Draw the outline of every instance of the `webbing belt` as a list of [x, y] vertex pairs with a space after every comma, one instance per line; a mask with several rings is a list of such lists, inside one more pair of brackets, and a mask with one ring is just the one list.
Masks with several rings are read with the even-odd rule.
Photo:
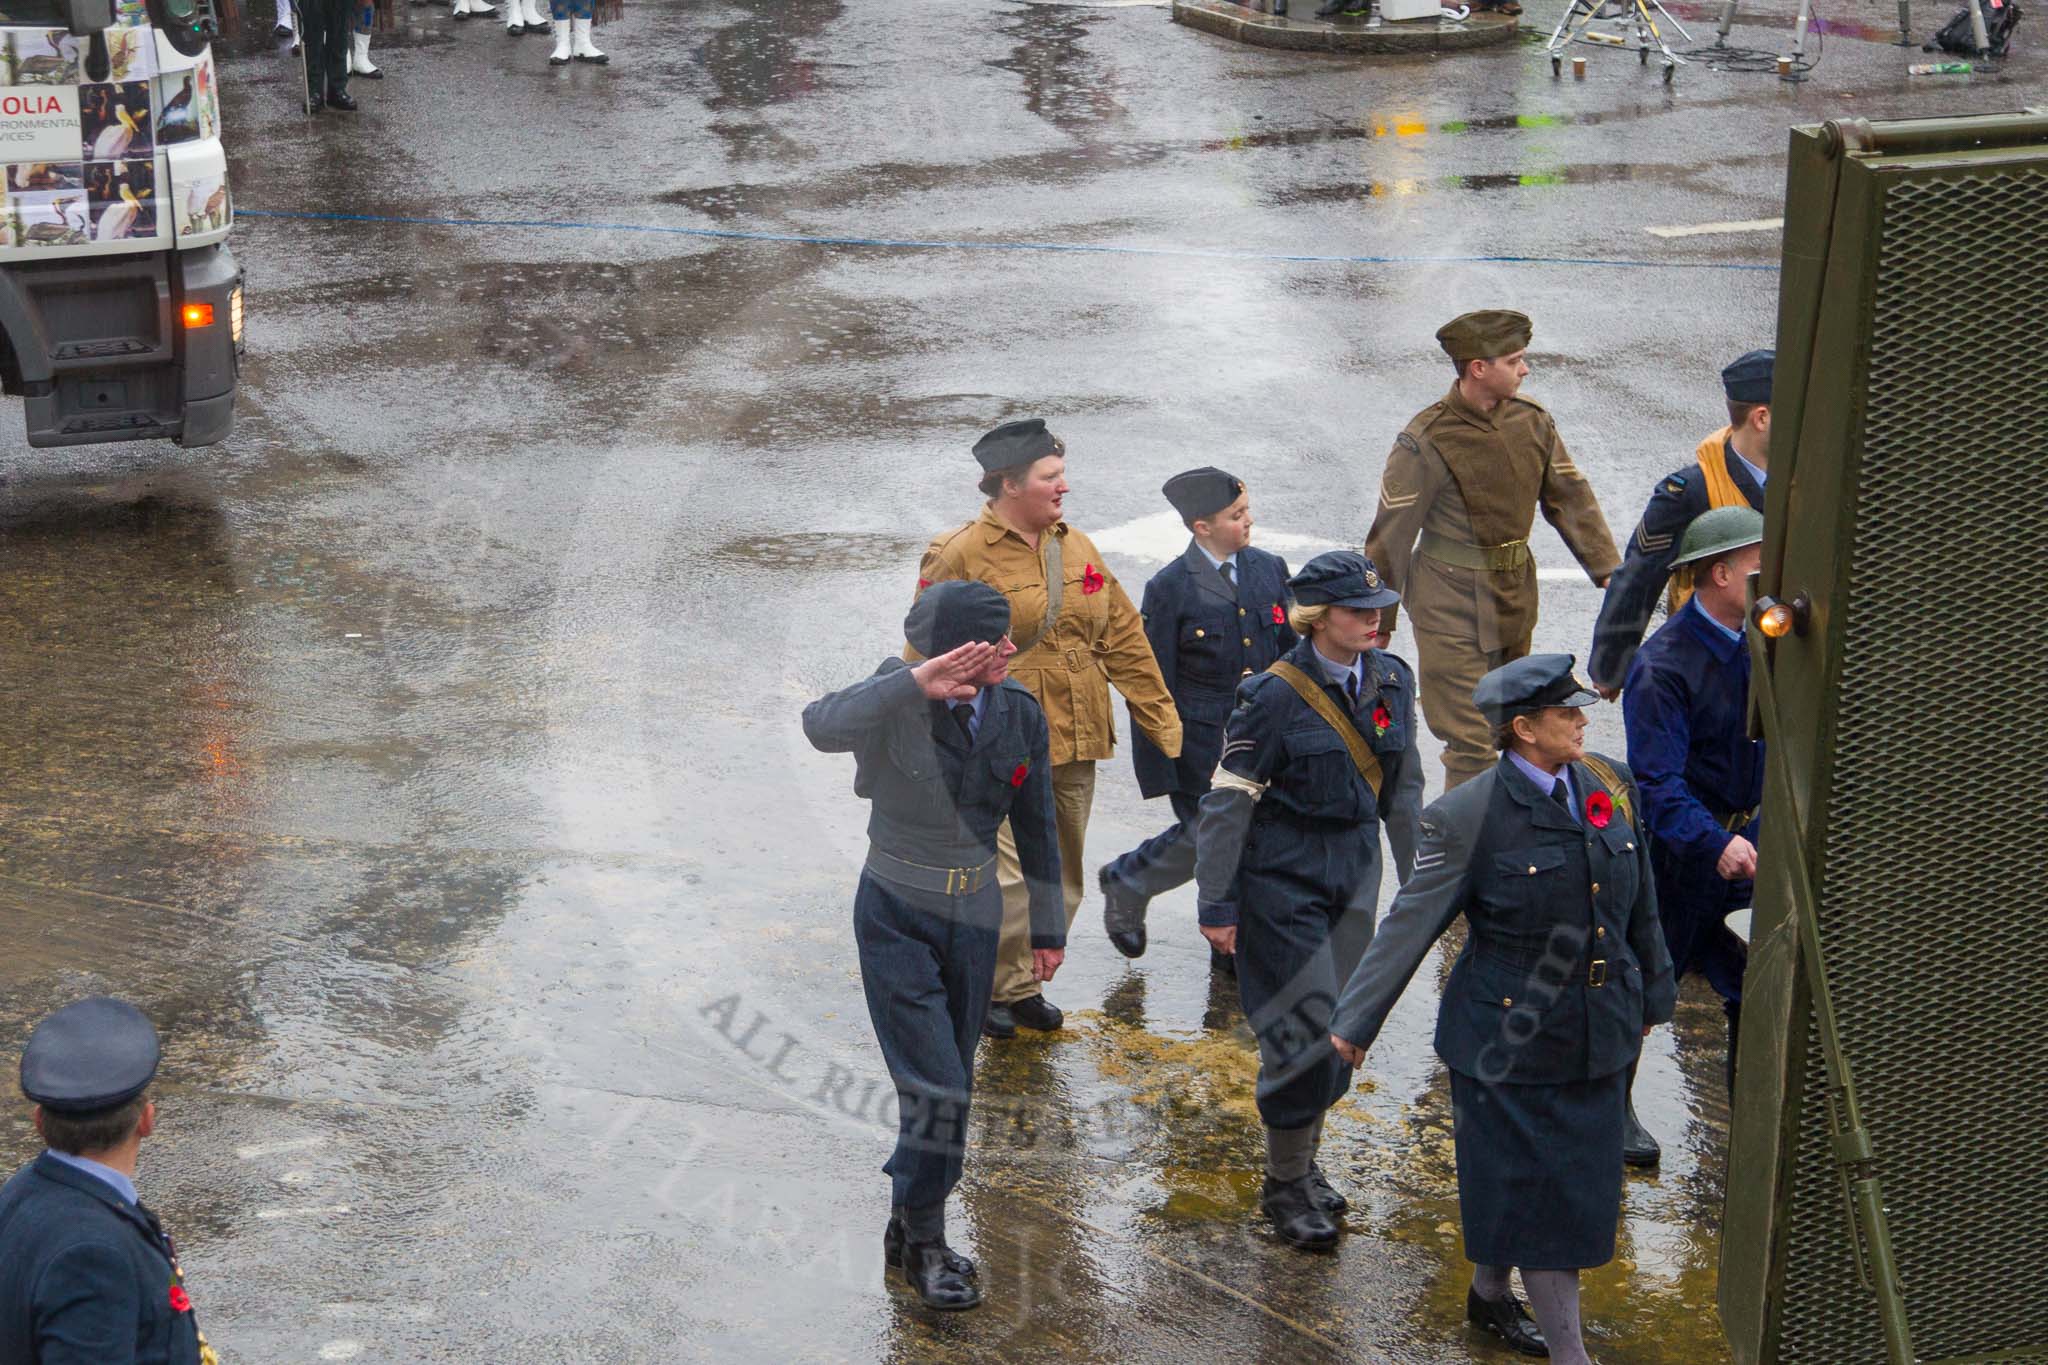
[[1476, 546], [1457, 541], [1425, 528], [1419, 533], [1418, 550], [1424, 555], [1453, 566], [1481, 572], [1510, 572], [1519, 570], [1530, 562], [1531, 554], [1526, 540], [1518, 540], [1492, 546]]

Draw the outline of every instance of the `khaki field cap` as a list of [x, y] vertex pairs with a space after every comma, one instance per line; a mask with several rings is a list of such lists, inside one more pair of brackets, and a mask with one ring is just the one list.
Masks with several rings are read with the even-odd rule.
[[1480, 310], [1458, 316], [1437, 331], [1436, 338], [1446, 353], [1459, 364], [1478, 359], [1491, 359], [1525, 349], [1532, 337], [1532, 324], [1526, 315], [1512, 310]]

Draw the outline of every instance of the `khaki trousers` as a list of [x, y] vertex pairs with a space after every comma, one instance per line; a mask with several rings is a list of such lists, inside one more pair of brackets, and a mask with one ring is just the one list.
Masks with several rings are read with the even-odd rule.
[[1445, 745], [1442, 756], [1446, 792], [1494, 766], [1500, 757], [1492, 742], [1492, 727], [1472, 702], [1472, 690], [1485, 673], [1529, 654], [1531, 640], [1526, 637], [1510, 646], [1492, 651], [1482, 650], [1476, 641], [1415, 629], [1421, 705], [1428, 728]]
[[[1006, 820], [998, 832], [997, 871], [1003, 902], [1003, 916], [992, 999], [996, 1004], [1009, 1004], [1041, 993], [1041, 984], [1033, 979], [1029, 899], [1010, 822]], [[1051, 774], [1061, 868], [1062, 893], [1067, 927], [1071, 926], [1083, 897], [1084, 839], [1095, 788], [1095, 760], [1081, 760], [1052, 766]]]

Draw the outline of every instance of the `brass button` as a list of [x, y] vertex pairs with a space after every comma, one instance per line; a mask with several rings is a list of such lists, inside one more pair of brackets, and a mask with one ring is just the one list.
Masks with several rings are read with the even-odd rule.
[[1512, 1007], [1513, 1003], [1512, 998], [1503, 998], [1502, 1003], [1504, 1007]]
[[1596, 937], [1604, 938], [1605, 932], [1604, 926], [1598, 926], [1596, 929]]
[[1242, 638], [1242, 645], [1246, 647], [1251, 647], [1252, 641], [1248, 637]]
[[1197, 628], [1194, 633], [1195, 637], [1199, 639], [1205, 637], [1205, 632], [1202, 628]]
[[1634, 846], [1633, 842], [1628, 842], [1625, 847], [1627, 851], [1633, 851]]
[[1535, 865], [1530, 865], [1528, 868], [1528, 874], [1533, 875], [1538, 871]]
[[1600, 892], [1600, 883], [1594, 882], [1591, 886], [1591, 892], [1596, 895]]
[[1253, 670], [1249, 668], [1245, 668], [1240, 676], [1249, 676], [1252, 674]]
[[1242, 607], [1238, 607], [1238, 614], [1243, 617], [1246, 613], [1246, 609]]

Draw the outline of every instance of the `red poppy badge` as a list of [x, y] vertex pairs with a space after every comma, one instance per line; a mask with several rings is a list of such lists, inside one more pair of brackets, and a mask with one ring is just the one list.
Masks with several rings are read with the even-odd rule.
[[1082, 588], [1084, 595], [1091, 595], [1102, 590], [1106, 581], [1103, 574], [1091, 563], [1084, 566], [1084, 571], [1082, 577]]
[[917, 590], [920, 592], [928, 588], [932, 585], [932, 581], [921, 577], [917, 580]]
[[1276, 625], [1284, 625], [1286, 622], [1286, 617], [1283, 608], [1280, 604], [1274, 604], [1271, 609], [1272, 613], [1272, 622]]
[[1391, 727], [1393, 718], [1384, 702], [1376, 704], [1372, 717], [1376, 737], [1383, 737]]
[[192, 1305], [188, 1295], [181, 1285], [172, 1284], [169, 1289], [169, 1303], [174, 1312], [182, 1314], [191, 1311]]
[[1604, 829], [1611, 821], [1614, 809], [1612, 800], [1604, 790], [1596, 790], [1587, 799], [1585, 807], [1587, 821], [1595, 828]]
[[1013, 771], [1010, 777], [1010, 784], [1014, 787], [1021, 787], [1028, 777], [1029, 771], [1029, 762], [1020, 762]]

